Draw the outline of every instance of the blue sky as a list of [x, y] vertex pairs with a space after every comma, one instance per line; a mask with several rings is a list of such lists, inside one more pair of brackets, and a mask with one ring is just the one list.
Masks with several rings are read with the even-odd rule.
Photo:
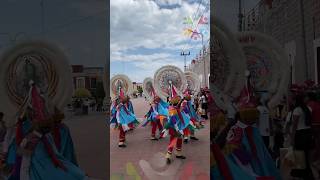
[[[117, 74], [125, 74], [129, 76], [132, 81], [141, 82], [147, 77], [153, 77], [155, 71], [163, 65], [175, 65], [183, 69], [184, 63], [184, 59], [180, 54], [182, 50], [190, 51], [191, 55], [187, 57], [188, 64], [199, 52], [202, 46], [201, 40], [190, 40], [190, 38], [183, 35], [183, 29], [187, 26], [183, 24], [184, 17], [189, 16], [202, 15], [209, 17], [210, 13], [208, 9], [209, 7], [208, 0], [155, 0], [151, 1], [141, 0], [111, 0], [110, 5], [111, 10], [110, 17], [111, 61], [111, 77]], [[201, 26], [209, 32], [209, 24]], [[207, 34], [204, 38], [204, 44], [206, 44], [209, 38]]]
[[45, 37], [42, 36], [41, 31], [41, 8], [40, 4], [41, 0], [1, 0], [0, 5], [1, 9], [0, 14], [0, 53], [11, 45], [10, 37], [14, 37], [16, 33], [23, 32], [23, 34], [16, 37], [18, 41], [29, 39], [45, 39], [57, 44], [69, 57], [72, 64], [82, 64], [88, 66], [99, 66], [103, 67], [106, 62], [106, 49], [107, 45], [106, 40], [106, 32], [108, 32], [108, 28], [106, 25], [108, 14], [105, 0], [44, 0], [44, 17]]
[[[110, 4], [111, 8], [110, 16], [106, 9], [106, 4], [109, 0], [44, 0], [45, 37], [41, 33], [41, 8], [40, 4], [41, 0], [1, 0], [0, 5], [1, 9], [0, 14], [0, 53], [11, 45], [10, 37], [13, 38], [18, 32], [24, 32], [17, 37], [17, 41], [29, 39], [45, 39], [59, 45], [60, 47], [69, 57], [71, 64], [82, 64], [86, 66], [104, 66], [107, 59], [106, 49], [107, 47], [106, 36], [109, 30], [106, 24], [107, 18], [110, 18], [111, 52], [110, 56], [111, 62], [111, 76], [118, 73], [126, 73], [134, 81], [141, 81], [148, 76], [153, 76], [155, 70], [166, 64], [178, 65], [182, 69], [184, 64], [183, 59], [180, 55], [182, 49], [190, 50], [192, 55], [187, 57], [188, 63], [195, 57], [201, 47], [201, 41], [191, 41], [186, 37], [182, 35], [184, 26], [182, 23], [184, 17], [190, 15], [194, 15], [199, 7], [200, 15], [204, 10], [205, 5], [210, 0], [111, 0]], [[231, 29], [236, 30], [237, 26], [237, 1], [233, 0], [216, 0], [216, 16], [220, 17]], [[257, 0], [245, 0], [245, 7], [253, 7], [257, 2]], [[205, 36], [205, 41], [209, 38]], [[200, 7], [199, 2], [203, 3]]]

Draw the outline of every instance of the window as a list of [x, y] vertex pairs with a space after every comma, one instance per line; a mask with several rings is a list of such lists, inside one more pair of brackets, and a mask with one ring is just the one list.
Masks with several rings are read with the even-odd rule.
[[95, 78], [91, 78], [90, 84], [90, 88], [95, 89], [97, 86], [97, 79]]
[[85, 79], [83, 77], [79, 77], [78, 79], [77, 77], [76, 83], [76, 87], [79, 88], [85, 88]]

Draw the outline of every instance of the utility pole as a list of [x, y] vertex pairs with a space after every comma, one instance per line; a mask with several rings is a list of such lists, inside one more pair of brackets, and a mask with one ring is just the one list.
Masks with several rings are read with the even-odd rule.
[[181, 56], [184, 56], [184, 70], [185, 72], [187, 68], [186, 63], [186, 56], [189, 56], [190, 55], [190, 51], [187, 53], [186, 54], [183, 50], [181, 53]]
[[42, 0], [40, 1], [41, 13], [41, 31], [43, 37], [44, 35], [44, 0]]
[[242, 10], [242, 0], [239, 0], [239, 14], [238, 18], [239, 16], [239, 20], [238, 29], [240, 33], [242, 30], [242, 23], [243, 25], [242, 21], [243, 17]]

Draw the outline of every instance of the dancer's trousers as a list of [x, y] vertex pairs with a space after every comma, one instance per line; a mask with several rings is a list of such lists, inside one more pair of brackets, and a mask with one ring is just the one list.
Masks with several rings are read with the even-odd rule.
[[195, 135], [194, 136], [194, 131], [189, 130], [191, 129], [186, 128], [183, 130], [184, 136], [185, 137], [194, 137]]
[[173, 129], [169, 129], [170, 141], [168, 148], [168, 153], [171, 154], [172, 154], [174, 147], [176, 148], [177, 153], [180, 153], [182, 149], [182, 138], [180, 137], [175, 137], [175, 130]]
[[134, 129], [134, 125], [135, 124], [131, 123], [127, 126], [131, 129]]
[[120, 124], [119, 129], [119, 142], [125, 142], [125, 132]]
[[157, 128], [158, 128], [159, 132], [161, 132], [163, 128], [163, 127], [160, 121], [158, 120], [154, 121], [156, 122], [152, 121], [151, 123], [152, 127], [151, 132], [151, 136], [154, 137], [155, 137]]

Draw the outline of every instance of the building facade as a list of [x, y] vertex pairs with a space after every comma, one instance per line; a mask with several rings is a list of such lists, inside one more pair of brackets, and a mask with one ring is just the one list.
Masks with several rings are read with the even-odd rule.
[[73, 84], [74, 90], [80, 88], [84, 88], [88, 89], [91, 93], [93, 96], [95, 93], [95, 91], [98, 83], [102, 83], [103, 81], [104, 70], [103, 67], [85, 67], [82, 65], [72, 65], [72, 72]]
[[136, 82], [132, 82], [133, 86], [133, 92], [136, 92], [134, 91], [138, 92], [138, 89], [141, 88], [142, 88], [143, 84], [141, 83]]
[[245, 20], [244, 29], [258, 31], [269, 35], [278, 41], [283, 47], [287, 56], [287, 60], [291, 66], [292, 80], [293, 83], [298, 83], [308, 79], [312, 79], [316, 81], [320, 80], [320, 62], [319, 58], [320, 36], [320, 0], [261, 0], [256, 7], [246, 13]]
[[197, 55], [195, 59], [192, 60], [190, 65], [187, 68], [188, 71], [191, 71], [197, 74], [198, 74], [201, 84], [201, 88], [209, 87], [210, 69], [210, 63], [209, 48], [205, 48], [205, 50], [201, 50], [201, 52]]

